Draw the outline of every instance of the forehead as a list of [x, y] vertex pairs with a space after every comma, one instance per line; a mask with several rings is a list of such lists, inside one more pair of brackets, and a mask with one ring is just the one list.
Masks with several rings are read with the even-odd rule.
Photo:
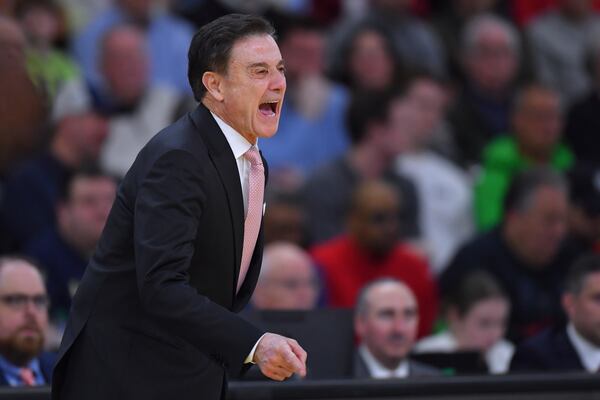
[[586, 292], [600, 292], [600, 272], [595, 272], [587, 275], [583, 282], [583, 291]]
[[394, 284], [385, 284], [375, 288], [373, 288], [367, 299], [370, 309], [375, 312], [385, 309], [392, 309], [398, 312], [400, 312], [404, 310], [416, 308], [416, 301], [414, 297], [407, 289], [402, 286]]
[[5, 293], [10, 292], [37, 293], [45, 292], [44, 285], [41, 276], [37, 270], [25, 262], [17, 261], [6, 264], [3, 268], [0, 269], [0, 291]]
[[244, 68], [256, 63], [266, 63], [272, 65], [278, 64], [282, 59], [278, 46], [272, 36], [265, 34], [247, 36], [240, 39], [235, 42], [232, 48], [230, 56], [229, 64], [234, 67], [242, 67]]

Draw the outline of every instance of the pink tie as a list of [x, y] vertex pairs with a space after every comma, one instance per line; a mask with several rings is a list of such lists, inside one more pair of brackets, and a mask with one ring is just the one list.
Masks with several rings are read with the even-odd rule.
[[264, 188], [264, 169], [261, 157], [256, 147], [252, 146], [243, 156], [251, 163], [248, 179], [248, 205], [244, 227], [244, 235], [242, 256], [236, 293], [238, 292], [244, 280], [247, 273], [257, 240], [262, 216]]
[[33, 371], [29, 368], [22, 368], [19, 370], [19, 374], [24, 386], [34, 386], [35, 384], [35, 379]]

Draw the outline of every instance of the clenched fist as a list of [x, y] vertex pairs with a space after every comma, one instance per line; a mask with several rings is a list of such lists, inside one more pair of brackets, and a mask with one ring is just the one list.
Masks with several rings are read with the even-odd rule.
[[257, 364], [263, 374], [273, 380], [282, 381], [296, 373], [302, 377], [306, 377], [306, 364], [307, 354], [295, 340], [271, 333], [267, 333], [261, 338], [254, 354], [253, 362]]

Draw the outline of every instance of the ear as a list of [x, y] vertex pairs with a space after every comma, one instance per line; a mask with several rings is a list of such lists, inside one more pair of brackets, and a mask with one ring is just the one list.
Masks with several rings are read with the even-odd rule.
[[210, 71], [208, 71], [203, 74], [202, 79], [202, 83], [205, 87], [210, 95], [216, 100], [220, 102], [224, 101], [224, 96], [223, 96], [221, 84], [222, 84], [222, 77], [217, 73]]
[[562, 296], [561, 300], [563, 308], [569, 319], [572, 319], [572, 316], [574, 312], [574, 303], [575, 301], [573, 293], [565, 292]]
[[456, 327], [460, 322], [460, 316], [458, 311], [456, 307], [452, 306], [449, 306], [446, 313], [446, 318], [448, 325], [452, 328]]
[[365, 331], [364, 324], [362, 320], [362, 317], [357, 315], [354, 319], [354, 326], [355, 334], [361, 339], [361, 341], [364, 336]]

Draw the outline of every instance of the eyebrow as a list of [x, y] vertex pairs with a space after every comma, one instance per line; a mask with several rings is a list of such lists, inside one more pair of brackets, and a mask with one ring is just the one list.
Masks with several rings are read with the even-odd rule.
[[[248, 66], [247, 69], [252, 69], [261, 67], [266, 68], [270, 67], [269, 66], [269, 64], [265, 62], [256, 62], [258, 63], [253, 63]], [[277, 67], [283, 66], [285, 61], [281, 60], [277, 63]]]

